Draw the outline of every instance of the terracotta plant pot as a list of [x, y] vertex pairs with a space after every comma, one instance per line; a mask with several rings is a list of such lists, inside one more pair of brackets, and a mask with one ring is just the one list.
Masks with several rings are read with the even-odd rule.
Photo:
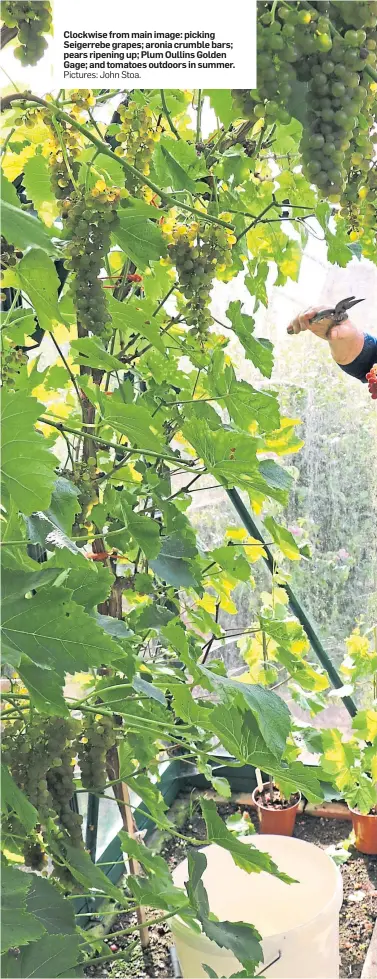
[[263, 797], [257, 787], [252, 794], [252, 798], [257, 810], [259, 822], [259, 831], [263, 834], [267, 834], [288, 836], [292, 836], [295, 824], [298, 809], [301, 799], [301, 793], [297, 792], [297, 801], [283, 809], [274, 808], [263, 803]]
[[365, 854], [372, 855], [377, 855], [377, 814], [368, 814], [364, 815], [357, 811], [349, 807], [351, 812], [353, 829], [355, 834], [355, 846], [357, 850]]

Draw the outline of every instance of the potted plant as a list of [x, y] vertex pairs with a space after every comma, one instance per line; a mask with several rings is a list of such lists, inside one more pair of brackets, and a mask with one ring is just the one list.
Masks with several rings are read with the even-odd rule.
[[328, 773], [337, 787], [342, 793], [351, 813], [356, 847], [360, 852], [377, 856], [377, 710], [367, 709], [358, 712], [352, 723], [353, 733], [349, 739], [335, 729], [322, 730], [323, 752], [321, 760], [323, 771]]
[[286, 796], [271, 776], [266, 783], [262, 782], [259, 770], [257, 770], [257, 786], [253, 793], [252, 798], [257, 810], [259, 823], [259, 829], [262, 834], [292, 836], [295, 824], [297, 812], [301, 799], [300, 790]]

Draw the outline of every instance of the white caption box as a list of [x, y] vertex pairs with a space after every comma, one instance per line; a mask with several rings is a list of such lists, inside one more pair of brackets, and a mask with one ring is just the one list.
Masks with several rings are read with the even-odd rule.
[[232, 0], [231, 7], [216, 0], [193, 0], [181, 6], [177, 0], [163, 0], [163, 4], [156, 4], [154, 0], [143, 0], [132, 6], [116, 0], [54, 0], [53, 80], [56, 88], [117, 88], [121, 89], [146, 88], [252, 88], [256, 86], [256, 0]]

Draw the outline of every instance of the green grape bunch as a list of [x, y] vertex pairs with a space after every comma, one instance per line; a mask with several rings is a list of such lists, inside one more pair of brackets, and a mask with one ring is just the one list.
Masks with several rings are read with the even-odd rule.
[[70, 239], [67, 246], [65, 264], [67, 270], [74, 273], [71, 285], [79, 323], [87, 330], [94, 334], [106, 336], [111, 318], [107, 310], [105, 294], [98, 275], [105, 264], [105, 259], [110, 247], [111, 235], [118, 221], [117, 208], [121, 193], [118, 188], [108, 188], [104, 180], [99, 180], [91, 190], [80, 189], [64, 201], [62, 214], [66, 233]]
[[[117, 155], [123, 157], [133, 166], [147, 177], [150, 173], [153, 151], [160, 138], [163, 130], [160, 124], [154, 124], [153, 113], [149, 105], [139, 105], [135, 100], [130, 100], [127, 105], [122, 104], [119, 108], [119, 115], [121, 123], [121, 127], [115, 137], [117, 143], [120, 144], [116, 150]], [[128, 174], [126, 180], [127, 189], [136, 196], [143, 196], [144, 191], [133, 177], [132, 174]]]
[[82, 842], [82, 816], [74, 811], [70, 805], [75, 790], [74, 773], [75, 758], [73, 754], [72, 746], [68, 745], [61, 750], [60, 756], [56, 756], [47, 774], [47, 784], [53, 807], [57, 814], [59, 826], [70, 836], [70, 842], [75, 846], [80, 846]]
[[23, 252], [7, 242], [4, 236], [1, 235], [0, 253], [1, 255], [1, 270], [4, 271], [9, 268], [14, 267], [23, 256]]
[[221, 272], [232, 265], [232, 246], [236, 240], [232, 232], [220, 227], [199, 230], [199, 226], [195, 221], [188, 226], [182, 225], [174, 228], [168, 248], [169, 259], [176, 269], [180, 291], [187, 301], [185, 309], [185, 319], [195, 335], [205, 336], [213, 320], [209, 308], [213, 280], [217, 272]]
[[[38, 812], [41, 825], [45, 825], [51, 819], [55, 821], [58, 830], [68, 834], [73, 845], [80, 845], [82, 841], [81, 823], [83, 818], [70, 808], [70, 803], [74, 794], [74, 767], [76, 750], [77, 722], [71, 719], [52, 717], [47, 719], [33, 712], [34, 715], [25, 717], [25, 723], [19, 720], [7, 725], [3, 734], [3, 761], [8, 767], [16, 783]], [[32, 840], [28, 852], [28, 859], [38, 860], [37, 852], [34, 848], [38, 841]]]
[[78, 760], [81, 772], [81, 779], [83, 787], [89, 791], [102, 792], [107, 782], [106, 761], [107, 752], [116, 742], [116, 729], [112, 718], [100, 714], [87, 716], [84, 721], [81, 738], [78, 747]]
[[79, 169], [77, 158], [82, 151], [82, 138], [79, 132], [65, 120], [59, 119], [59, 131], [52, 121], [50, 113], [46, 111], [42, 115], [43, 122], [49, 128], [49, 139], [48, 144], [51, 187], [58, 202], [62, 202], [74, 192], [74, 182], [78, 175]]
[[[257, 89], [233, 91], [233, 98], [243, 117], [255, 122], [262, 120], [266, 130], [277, 123], [288, 124], [298, 102], [306, 109], [301, 146], [304, 175], [319, 189], [321, 196], [341, 205], [344, 215], [352, 216], [351, 228], [355, 229], [355, 211], [374, 229], [376, 225], [375, 193], [370, 176], [375, 155], [374, 132], [377, 103], [376, 98], [377, 84], [374, 80], [377, 63], [377, 2], [355, 2], [329, 2], [297, 3], [293, 4], [258, 2], [258, 68]], [[367, 197], [367, 207], [360, 206]]]
[[6, 27], [17, 29], [18, 46], [14, 50], [15, 57], [24, 65], [35, 65], [43, 55], [47, 47], [47, 41], [43, 35], [51, 32], [52, 22], [51, 4], [42, 0], [34, 0], [30, 2], [3, 0], [1, 7], [1, 17]]

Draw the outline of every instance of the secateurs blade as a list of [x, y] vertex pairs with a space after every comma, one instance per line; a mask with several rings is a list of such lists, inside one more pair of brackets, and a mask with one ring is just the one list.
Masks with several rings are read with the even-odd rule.
[[[331, 319], [332, 323], [331, 325], [338, 325], [347, 319], [349, 309], [355, 305], [366, 300], [364, 299], [357, 299], [353, 296], [344, 299], [337, 303], [335, 307], [321, 310], [311, 318], [310, 323], [311, 324], [320, 322], [325, 319]], [[294, 333], [293, 328], [289, 326], [288, 331], [289, 335]]]

